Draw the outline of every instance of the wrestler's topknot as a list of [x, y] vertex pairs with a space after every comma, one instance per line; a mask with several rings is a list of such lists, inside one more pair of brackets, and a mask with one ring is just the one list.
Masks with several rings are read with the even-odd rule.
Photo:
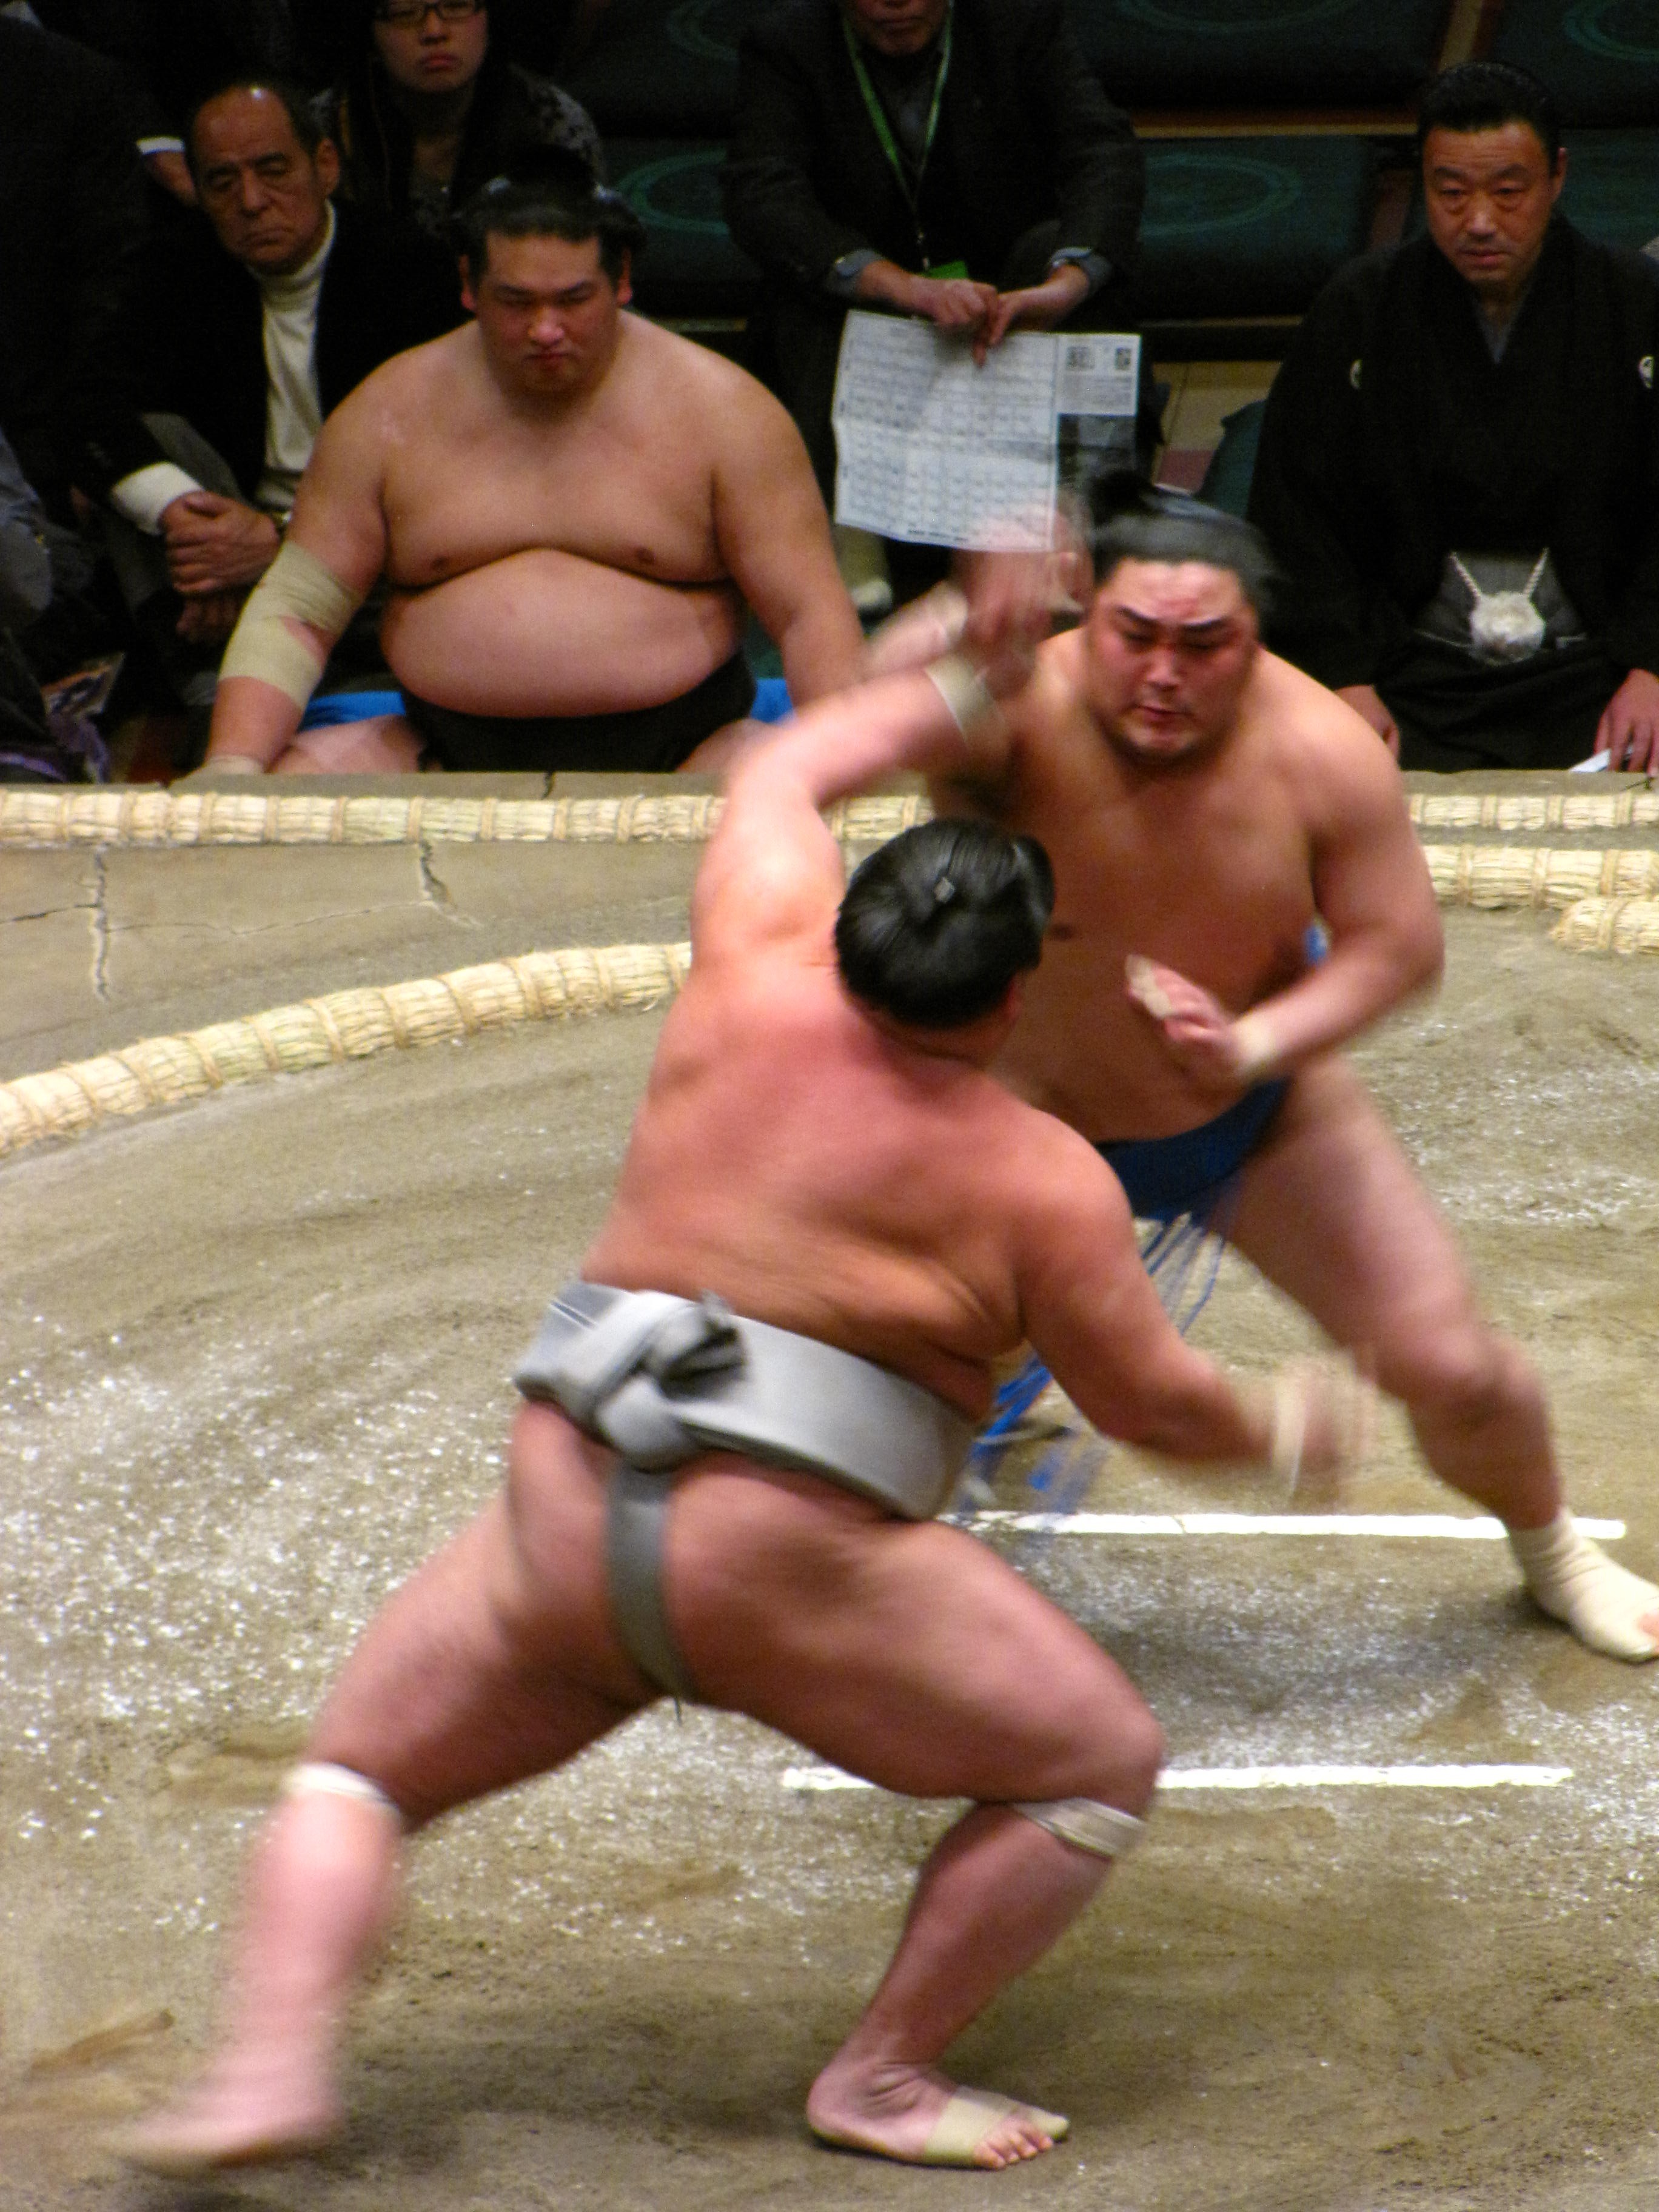
[[908, 1024], [950, 1029], [973, 1021], [1000, 1004], [1015, 976], [1036, 966], [1053, 903], [1054, 880], [1047, 854], [1039, 843], [969, 819], [945, 819], [922, 824], [890, 841], [861, 864], [851, 878], [836, 922], [836, 946], [842, 978], [856, 998]]
[[1259, 617], [1270, 614], [1278, 574], [1265, 540], [1250, 524], [1181, 491], [1151, 484], [1133, 471], [1120, 469], [1104, 472], [1092, 480], [1086, 489], [1091, 549], [1097, 581], [1103, 584], [1121, 561], [1134, 560], [1170, 564], [1194, 562], [1232, 572]]
[[488, 179], [470, 198], [455, 221], [456, 242], [476, 276], [486, 264], [488, 236], [554, 236], [574, 244], [598, 238], [602, 267], [614, 281], [644, 247], [646, 234], [642, 222], [623, 196], [602, 185], [580, 155], [565, 147], [536, 146], [520, 149], [507, 170]]

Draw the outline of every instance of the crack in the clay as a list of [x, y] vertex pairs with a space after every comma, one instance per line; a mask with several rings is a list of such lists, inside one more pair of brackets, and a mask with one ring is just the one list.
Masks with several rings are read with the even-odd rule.
[[475, 927], [474, 919], [459, 911], [453, 895], [433, 866], [430, 844], [424, 837], [417, 841], [415, 848], [423, 902], [434, 907], [447, 919], [465, 927]]
[[94, 997], [101, 1003], [109, 1003], [107, 969], [110, 936], [107, 902], [106, 854], [104, 848], [99, 847], [91, 854], [94, 897], [89, 910], [93, 939], [91, 981]]

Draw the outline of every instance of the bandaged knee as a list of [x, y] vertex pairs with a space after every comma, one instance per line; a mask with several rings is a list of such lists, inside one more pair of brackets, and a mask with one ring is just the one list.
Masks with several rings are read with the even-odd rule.
[[1137, 1847], [1145, 1836], [1145, 1820], [1100, 1802], [1078, 1797], [1058, 1800], [1015, 1802], [1009, 1808], [1069, 1844], [1089, 1854], [1110, 1860], [1125, 1856]]
[[[221, 666], [221, 678], [247, 677], [276, 688], [303, 710], [320, 676], [332, 643], [342, 634], [365, 596], [343, 585], [327, 566], [301, 547], [288, 540], [253, 590], [232, 635]], [[289, 626], [290, 620], [304, 623], [326, 636], [330, 644], [320, 651], [313, 641], [300, 638]]]
[[1659, 1588], [1617, 1565], [1578, 1529], [1570, 1511], [1564, 1507], [1550, 1525], [1536, 1530], [1508, 1530], [1509, 1540], [1531, 1595], [1541, 1609], [1570, 1627], [1589, 1648], [1626, 1660], [1639, 1661], [1659, 1656], [1659, 1638], [1640, 1624], [1646, 1619], [1659, 1620]]
[[343, 1797], [371, 1805], [388, 1814], [401, 1826], [404, 1820], [401, 1810], [379, 1785], [356, 1771], [337, 1765], [313, 1762], [299, 1764], [288, 1771], [280, 1785], [279, 1796], [284, 1800], [321, 1795]]

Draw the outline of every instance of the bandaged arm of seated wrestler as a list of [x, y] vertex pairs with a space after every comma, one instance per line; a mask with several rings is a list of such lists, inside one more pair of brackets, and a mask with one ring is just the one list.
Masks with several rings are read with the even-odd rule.
[[222, 660], [204, 767], [263, 772], [274, 767], [291, 742], [335, 643], [381, 572], [387, 539], [380, 501], [381, 465], [373, 416], [362, 420], [356, 393], [326, 422], [299, 489], [289, 529], [276, 559], [249, 597]]

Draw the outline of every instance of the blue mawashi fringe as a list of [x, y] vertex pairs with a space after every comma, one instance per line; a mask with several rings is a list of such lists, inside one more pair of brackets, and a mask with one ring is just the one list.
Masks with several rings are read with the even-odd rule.
[[[1183, 1214], [1152, 1224], [1143, 1238], [1139, 1255], [1167, 1314], [1183, 1337], [1189, 1334], [1213, 1293], [1237, 1201], [1238, 1182], [1235, 1177], [1224, 1184], [1201, 1214]], [[1093, 1431], [1069, 1431], [1042, 1454], [1027, 1480], [1034, 1510], [1057, 1519], [1076, 1512], [1109, 1455], [1111, 1446]], [[1053, 1380], [1044, 1363], [1035, 1352], [998, 1390], [990, 1419], [975, 1440], [964, 1470], [964, 1487], [973, 1495], [988, 1498], [992, 1477], [1020, 1423]]]

